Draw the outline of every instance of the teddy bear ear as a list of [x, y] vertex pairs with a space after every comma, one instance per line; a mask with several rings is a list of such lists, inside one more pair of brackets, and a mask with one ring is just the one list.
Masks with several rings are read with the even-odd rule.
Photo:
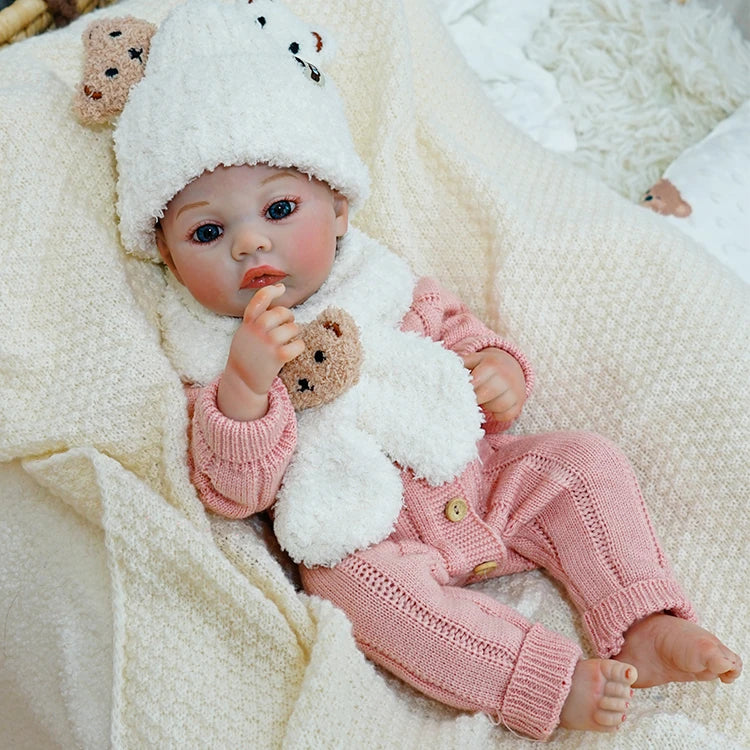
[[75, 95], [73, 106], [79, 121], [86, 125], [97, 125], [109, 122], [121, 113], [131, 89], [144, 75], [152, 37], [157, 27], [145, 20], [129, 17], [103, 19], [92, 22], [83, 32], [84, 57], [83, 76]]
[[337, 338], [345, 338], [350, 341], [359, 343], [359, 328], [349, 313], [342, 309], [334, 306], [330, 306], [317, 316], [316, 321], [324, 330], [332, 334]]
[[333, 320], [324, 320], [322, 323], [323, 328], [330, 331], [339, 339], [343, 334], [341, 326], [337, 321]]
[[332, 34], [325, 29], [319, 27], [310, 32], [312, 44], [310, 48], [314, 51], [315, 55], [313, 62], [326, 64], [335, 58], [337, 50], [335, 38]]
[[692, 206], [683, 199], [681, 197], [679, 202], [676, 206], [674, 211], [674, 215], [679, 218], [684, 218], [688, 217], [692, 212]]

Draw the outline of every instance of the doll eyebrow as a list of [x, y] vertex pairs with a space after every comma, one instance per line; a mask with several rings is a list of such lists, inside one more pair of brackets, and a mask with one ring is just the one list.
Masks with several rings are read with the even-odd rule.
[[200, 201], [202, 202], [197, 202], [186, 204], [179, 209], [177, 213], [176, 218], [178, 218], [182, 212], [188, 209], [201, 206], [208, 205], [208, 201]]
[[284, 171], [275, 173], [267, 177], [260, 182], [260, 185], [263, 186], [275, 180], [281, 179], [287, 177], [298, 178], [299, 174], [297, 172], [290, 170], [286, 170]]

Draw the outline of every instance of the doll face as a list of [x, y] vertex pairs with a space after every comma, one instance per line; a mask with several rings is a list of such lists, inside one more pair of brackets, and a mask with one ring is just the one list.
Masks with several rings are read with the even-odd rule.
[[291, 308], [301, 303], [318, 290], [329, 274], [335, 257], [336, 240], [345, 233], [348, 225], [348, 202], [324, 183], [292, 169], [283, 169], [261, 165], [217, 168], [202, 175], [188, 185], [170, 201], [156, 233], [157, 246], [164, 261], [176, 277], [203, 306], [219, 314], [240, 317], [258, 289], [279, 282], [284, 283], [285, 291], [274, 303]]

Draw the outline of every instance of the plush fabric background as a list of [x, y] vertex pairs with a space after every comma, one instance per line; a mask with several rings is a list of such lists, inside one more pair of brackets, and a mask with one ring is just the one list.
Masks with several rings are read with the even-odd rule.
[[[746, 204], [748, 169], [744, 166], [750, 152], [750, 132], [741, 113], [750, 106], [750, 42], [721, 3], [696, 0], [685, 2], [641, 0], [528, 0], [522, 4], [501, 0], [434, 0], [453, 39], [481, 81], [485, 93], [505, 117], [546, 148], [569, 155], [571, 161], [596, 176], [620, 194], [638, 203], [656, 179], [680, 172], [678, 187], [694, 209], [689, 219], [669, 220], [744, 279], [750, 281], [750, 244]], [[739, 2], [727, 4], [741, 19]]]
[[570, 160], [598, 176], [615, 191], [637, 201], [678, 155], [707, 135], [712, 128], [750, 98], [750, 45], [726, 10], [707, 7], [703, 0], [690, 0], [686, 3], [635, 0], [625, 3], [615, 0], [552, 0], [550, 18], [540, 23], [526, 48], [527, 55], [555, 76], [563, 104], [575, 127], [577, 147]]
[[[184, 457], [186, 420], [181, 388], [161, 349], [153, 311], [164, 281], [158, 267], [123, 257], [116, 228], [113, 162], [109, 130], [85, 130], [73, 120], [69, 106], [80, 71], [80, 35], [90, 18], [0, 51], [0, 312], [0, 634], [0, 745], [15, 748], [269, 747], [310, 748], [524, 747], [530, 744], [480, 716], [461, 715], [423, 699], [368, 664], [355, 648], [345, 618], [331, 607], [297, 594], [250, 524], [209, 521], [189, 484]], [[406, 256], [418, 272], [435, 274], [456, 290], [492, 325], [522, 346], [536, 365], [539, 386], [516, 430], [591, 428], [618, 440], [633, 461], [665, 547], [707, 626], [747, 657], [750, 652], [746, 574], [749, 433], [748, 288], [647, 212], [530, 141], [498, 117], [426, 0], [360, 2], [294, 0], [297, 11], [339, 33], [339, 58], [330, 71], [345, 94], [355, 139], [373, 175], [373, 193], [356, 224]], [[638, 693], [634, 714], [616, 737], [557, 732], [554, 743], [565, 748], [746, 747], [750, 731], [748, 678], [733, 685], [674, 685]], [[556, 587], [539, 572], [484, 585], [497, 596], [571, 637], [581, 637], [576, 618]], [[159, 19], [169, 4], [150, 0], [126, 0], [102, 13]]]

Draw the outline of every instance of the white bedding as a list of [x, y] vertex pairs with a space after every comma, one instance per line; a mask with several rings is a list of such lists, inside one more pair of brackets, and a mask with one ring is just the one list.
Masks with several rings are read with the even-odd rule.
[[[159, 268], [123, 256], [114, 215], [114, 170], [109, 131], [82, 129], [69, 109], [81, 68], [80, 34], [91, 18], [0, 51], [0, 448], [0, 747], [18, 750], [140, 748], [531, 748], [485, 716], [460, 714], [426, 700], [368, 664], [357, 649], [344, 616], [330, 606], [297, 593], [251, 524], [210, 520], [187, 479], [185, 405], [181, 385], [163, 353], [153, 311], [164, 284]], [[750, 651], [747, 563], [750, 442], [749, 288], [668, 223], [602, 183], [594, 166], [585, 172], [569, 163], [583, 148], [578, 125], [576, 151], [560, 154], [539, 145], [501, 118], [463, 61], [428, 0], [295, 0], [289, 5], [338, 33], [340, 58], [332, 72], [346, 96], [356, 142], [373, 173], [373, 195], [357, 219], [359, 227], [406, 255], [417, 271], [442, 277], [489, 323], [519, 344], [535, 365], [538, 386], [516, 430], [527, 432], [564, 428], [592, 429], [617, 440], [633, 462], [662, 541], [704, 624], [747, 658]], [[671, 685], [638, 693], [631, 718], [615, 737], [557, 731], [553, 747], [642, 750], [649, 747], [743, 750], [750, 736], [750, 682], [746, 675], [734, 684]], [[576, 615], [546, 575], [536, 572], [483, 585], [490, 593], [571, 638], [582, 638]], [[159, 0], [122, 0], [103, 15], [130, 13], [158, 22], [168, 4]], [[651, 181], [689, 144], [667, 158]]]
[[523, 3], [509, 2], [505, 0], [434, 0], [451, 35], [472, 69], [478, 76], [488, 97], [506, 118], [542, 145], [555, 151], [566, 152], [575, 150], [577, 142], [572, 120], [563, 103], [556, 78], [528, 55], [526, 49], [535, 31], [549, 17], [552, 0], [529, 0]]
[[502, 114], [544, 147], [570, 155], [571, 161], [600, 176], [612, 189], [633, 200], [639, 200], [659, 178], [677, 175], [678, 188], [691, 199], [691, 216], [665, 218], [750, 284], [750, 129], [748, 110], [750, 99], [750, 40], [744, 38], [728, 11], [691, 0], [685, 4], [637, 0], [624, 4], [615, 0], [531, 0], [522, 4], [498, 0], [434, 0], [451, 36], [482, 83], [484, 91]]

